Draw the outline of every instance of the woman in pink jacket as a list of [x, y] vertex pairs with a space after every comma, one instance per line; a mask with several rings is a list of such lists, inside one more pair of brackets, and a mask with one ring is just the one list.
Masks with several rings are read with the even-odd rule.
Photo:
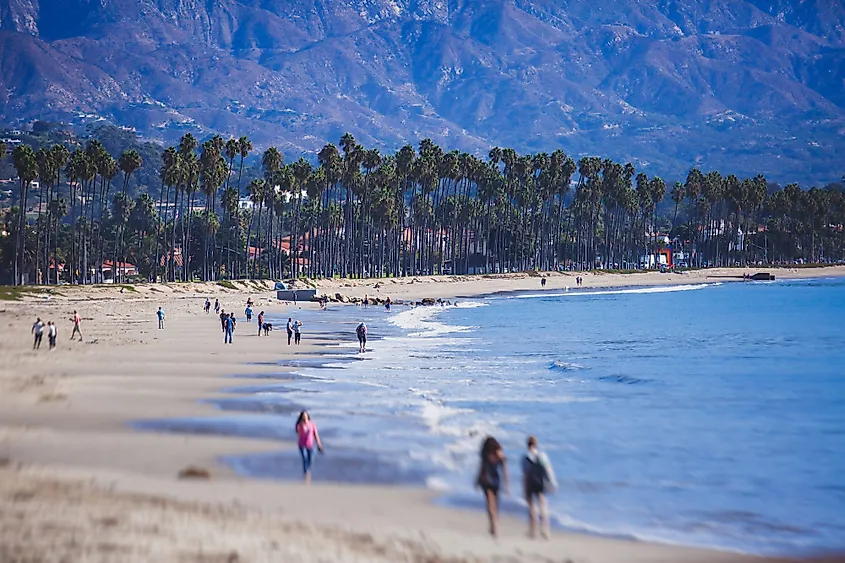
[[308, 412], [303, 410], [300, 414], [295, 428], [298, 435], [298, 445], [302, 459], [305, 483], [310, 483], [311, 477], [311, 468], [314, 446], [322, 453], [323, 449], [316, 425], [312, 421]]

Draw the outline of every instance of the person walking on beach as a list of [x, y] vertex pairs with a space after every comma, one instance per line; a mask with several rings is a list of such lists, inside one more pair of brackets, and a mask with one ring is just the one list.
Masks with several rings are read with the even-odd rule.
[[216, 297], [214, 306], [215, 314], [217, 314], [220, 312], [221, 308], [219, 301]]
[[303, 410], [300, 414], [295, 427], [296, 432], [298, 436], [298, 446], [302, 458], [304, 479], [306, 484], [310, 484], [311, 478], [311, 469], [314, 446], [316, 445], [319, 452], [323, 453], [323, 449], [316, 425], [312, 421], [308, 412]]
[[286, 325], [287, 339], [288, 345], [291, 345], [291, 341], [294, 331], [294, 324], [292, 318], [289, 318]]
[[498, 533], [498, 495], [503, 481], [505, 494], [509, 494], [509, 480], [506, 461], [501, 445], [494, 437], [488, 436], [483, 443], [480, 455], [480, 466], [476, 483], [484, 492], [489, 522], [489, 533], [495, 537]]
[[557, 483], [552, 466], [547, 455], [539, 450], [536, 438], [529, 435], [527, 442], [527, 451], [522, 461], [523, 483], [524, 496], [528, 506], [529, 524], [529, 534], [531, 538], [536, 536], [538, 513], [541, 526], [541, 532], [544, 538], [549, 539], [549, 524], [546, 494], [552, 492], [557, 489]]
[[225, 315], [224, 324], [224, 343], [232, 344], [233, 340], [233, 334], [236, 322], [235, 321], [233, 314]]
[[299, 346], [301, 339], [301, 330], [302, 324], [299, 320], [295, 320], [293, 324], [294, 338], [295, 344]]
[[57, 333], [57, 327], [53, 321], [49, 321], [47, 326], [48, 330], [48, 337], [49, 349], [51, 350], [56, 347]]
[[45, 326], [41, 319], [38, 317], [32, 327], [31, 332], [34, 336], [33, 350], [39, 349], [43, 336], [44, 326]]
[[221, 329], [224, 333], [225, 332], [226, 326], [226, 319], [228, 315], [226, 314], [225, 309], [224, 309], [220, 312], [219, 317], [221, 324]]
[[245, 308], [245, 312], [246, 320], [249, 324], [250, 323], [252, 318], [252, 309], [249, 305]]
[[263, 330], [264, 318], [264, 311], [261, 311], [258, 316], [257, 318], [258, 330], [258, 335], [261, 336], [262, 328]]
[[358, 338], [359, 342], [359, 353], [364, 353], [366, 350], [367, 328], [364, 322], [361, 322], [356, 329], [356, 334]]
[[204, 312], [207, 314], [211, 313], [210, 312], [211, 304], [209, 299], [207, 298], [204, 305]]
[[369, 300], [367, 295], [365, 295], [363, 301], [363, 305], [365, 309], [369, 308]]
[[76, 310], [74, 310], [73, 316], [71, 320], [73, 321], [74, 325], [71, 338], [69, 339], [74, 340], [75, 334], [79, 334], [80, 342], [81, 342], [83, 338], [80, 328], [81, 320], [80, 316]]
[[391, 300], [389, 296], [386, 298], [385, 305], [386, 312], [390, 312], [391, 308]]
[[545, 277], [542, 277], [541, 280], [541, 287], [544, 288], [545, 288], [547, 282]]
[[165, 314], [162, 308], [163, 307], [159, 307], [156, 314], [158, 319], [158, 328], [160, 329], [164, 329], [164, 324]]

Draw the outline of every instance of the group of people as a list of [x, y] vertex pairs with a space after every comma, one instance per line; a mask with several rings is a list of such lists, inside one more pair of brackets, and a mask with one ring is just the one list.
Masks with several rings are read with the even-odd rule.
[[[57, 325], [52, 321], [44, 323], [39, 316], [32, 326], [31, 333], [34, 337], [33, 344], [33, 349], [39, 349], [43, 339], [44, 332], [47, 332], [49, 348], [51, 351], [56, 347], [57, 337]], [[81, 343], [82, 339], [82, 335], [80, 327], [81, 321], [81, 317], [75, 309], [72, 318], [70, 319], [73, 323], [73, 330], [70, 340], [74, 340], [77, 334]]]
[[[550, 526], [549, 522], [546, 495], [557, 489], [557, 483], [552, 466], [547, 455], [539, 449], [537, 439], [530, 435], [527, 440], [527, 450], [523, 456], [521, 466], [523, 477], [523, 496], [528, 506], [529, 522], [529, 535], [535, 537], [539, 520], [543, 537], [548, 539]], [[504, 489], [505, 494], [509, 494], [509, 479], [505, 455], [499, 442], [493, 436], [488, 436], [483, 443], [480, 455], [480, 464], [476, 484], [484, 492], [489, 522], [489, 533], [494, 536], [498, 536], [498, 518], [499, 492]]]
[[[535, 537], [539, 528], [541, 534], [544, 538], [549, 539], [550, 527], [546, 495], [555, 491], [559, 487], [551, 463], [547, 455], [539, 449], [538, 440], [534, 437], [529, 435], [521, 462], [523, 497], [527, 504], [529, 520], [529, 536]], [[503, 490], [505, 494], [510, 494], [510, 486], [506, 460], [501, 444], [493, 436], [488, 436], [483, 442], [480, 454], [480, 464], [475, 484], [484, 492], [489, 522], [489, 533], [494, 536], [498, 536], [499, 495]], [[307, 410], [302, 410], [299, 415], [295, 426], [305, 482], [310, 484], [314, 449], [323, 452], [323, 446], [316, 426]]]
[[576, 286], [580, 287], [581, 286], [583, 285], [583, 278], [580, 276], [576, 276]]
[[221, 324], [221, 328], [224, 334], [224, 343], [233, 344], [233, 334], [235, 330], [237, 322], [234, 313], [226, 313], [225, 310], [221, 310], [219, 317]]
[[34, 336], [33, 349], [40, 349], [44, 331], [46, 330], [48, 335], [49, 349], [51, 350], [55, 348], [57, 335], [57, 327], [53, 321], [49, 321], [45, 324], [40, 318], [37, 318], [32, 328], [31, 332]]
[[301, 340], [301, 328], [304, 324], [298, 320], [294, 320], [289, 317], [286, 327], [287, 335], [287, 339], [288, 345], [292, 345], [290, 344], [293, 337], [295, 345], [299, 345]]
[[[221, 329], [224, 334], [224, 343], [232, 344], [233, 338], [233, 334], [236, 328], [237, 322], [235, 315], [232, 311], [228, 313], [221, 307], [218, 299], [215, 299], [214, 308], [216, 314], [218, 314], [221, 324]], [[287, 324], [288, 344], [290, 345], [292, 340], [297, 346], [301, 341], [301, 332], [302, 322], [289, 318]], [[260, 311], [256, 318], [258, 330], [258, 336], [268, 336], [273, 327], [272, 323], [266, 322], [264, 311]], [[250, 297], [247, 301], [244, 313], [248, 323], [252, 322], [254, 301]], [[209, 313], [211, 309], [211, 301], [207, 298], [203, 308], [206, 313]], [[162, 323], [164, 317], [160, 317], [160, 328], [163, 328]]]

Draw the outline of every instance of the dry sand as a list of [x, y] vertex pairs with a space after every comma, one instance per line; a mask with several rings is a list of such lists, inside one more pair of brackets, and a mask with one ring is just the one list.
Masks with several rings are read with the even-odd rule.
[[[21, 300], [0, 303], [0, 561], [535, 561], [612, 562], [759, 561], [755, 558], [719, 552], [561, 533], [548, 542], [527, 540], [524, 521], [505, 519], [500, 540], [488, 538], [483, 513], [437, 507], [430, 491], [409, 488], [290, 482], [267, 482], [238, 477], [218, 461], [218, 456], [290, 448], [293, 443], [204, 435], [185, 435], [133, 431], [127, 421], [215, 414], [215, 408], [198, 400], [222, 396], [221, 390], [234, 384], [223, 376], [242, 374], [237, 384], [249, 384], [251, 374], [284, 372], [279, 360], [314, 353], [319, 345], [304, 328], [303, 346], [289, 349], [280, 330], [265, 338], [253, 334], [254, 325], [237, 327], [234, 345], [224, 345], [217, 319], [200, 311], [205, 297], [219, 297], [224, 308], [241, 314], [248, 295], [258, 302], [253, 308], [283, 315], [295, 307], [275, 301], [269, 285], [249, 284], [247, 289], [231, 290], [212, 284], [141, 285], [121, 293], [114, 287], [61, 287], [58, 295], [38, 292]], [[421, 278], [395, 283], [388, 281], [322, 282], [321, 292], [355, 295], [389, 295], [400, 299], [443, 298], [540, 287], [537, 276], [511, 275], [467, 279]], [[705, 282], [720, 272], [686, 274], [584, 275], [586, 287]], [[46, 335], [40, 351], [32, 351], [30, 328], [36, 316], [59, 323], [59, 346], [48, 352]], [[82, 314], [84, 342], [69, 341], [73, 309]], [[190, 465], [210, 472], [211, 479], [179, 480], [178, 473]], [[574, 275], [551, 274], [547, 288], [574, 287]], [[845, 268], [789, 272], [797, 276], [845, 275]], [[155, 311], [161, 305], [167, 313], [165, 330], [156, 329]]]

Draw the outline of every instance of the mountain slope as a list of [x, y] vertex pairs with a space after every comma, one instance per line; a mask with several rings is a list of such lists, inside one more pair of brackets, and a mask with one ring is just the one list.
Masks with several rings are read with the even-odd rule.
[[835, 0], [591, 0], [285, 0], [0, 0], [0, 120], [13, 125], [33, 119], [85, 120], [97, 115], [169, 141], [186, 131], [232, 135], [250, 134], [260, 146], [274, 143], [291, 155], [313, 149], [349, 130], [363, 143], [388, 149], [427, 136], [448, 147], [483, 152], [493, 145], [548, 151], [561, 147], [572, 155], [597, 154], [627, 161], [672, 178], [694, 165], [748, 175], [764, 172], [774, 180], [828, 181], [840, 178], [844, 168], [836, 153], [845, 150], [845, 8]]

